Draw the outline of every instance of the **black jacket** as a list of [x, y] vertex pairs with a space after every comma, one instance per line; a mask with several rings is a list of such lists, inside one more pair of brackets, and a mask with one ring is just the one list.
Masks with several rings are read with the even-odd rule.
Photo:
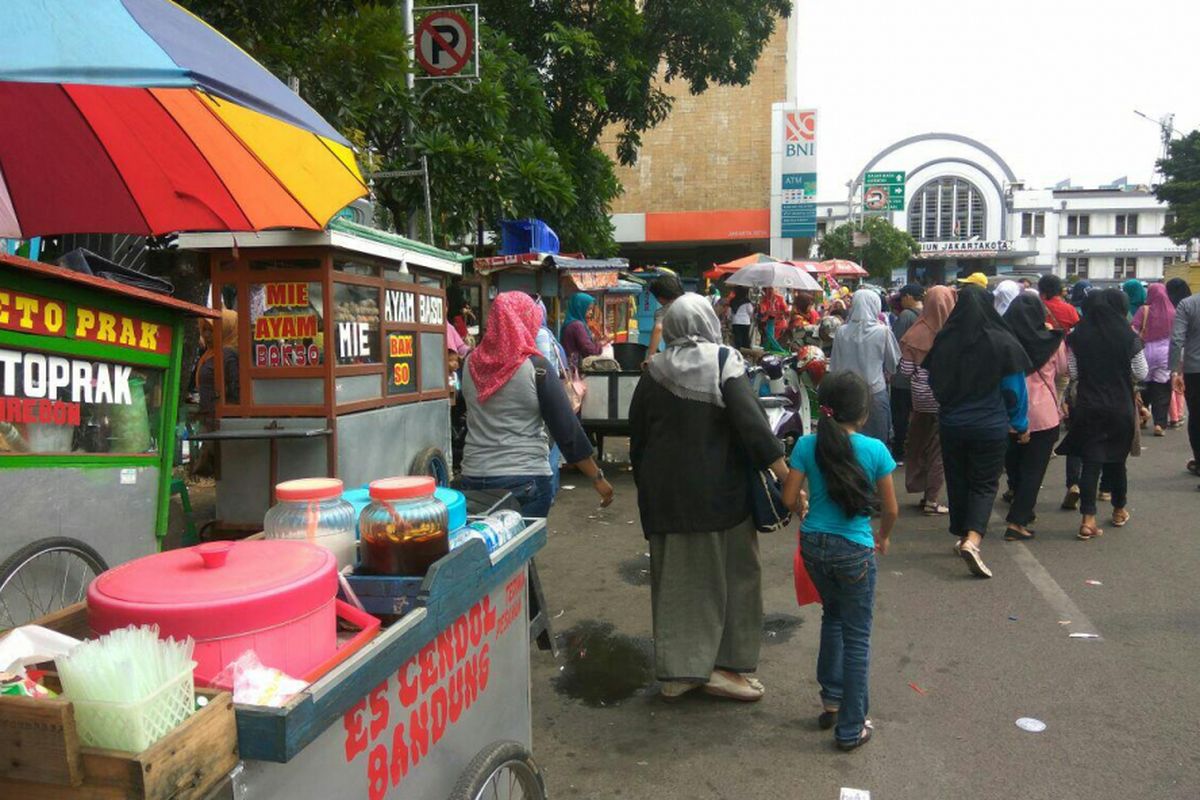
[[726, 381], [722, 388], [725, 407], [676, 397], [646, 373], [636, 388], [630, 407], [631, 451], [642, 526], [644, 534], [710, 532], [729, 529], [745, 521], [750, 514], [748, 478], [753, 468], [764, 469], [784, 455], [782, 443], [773, 435], [765, 414], [754, 395], [747, 377]]

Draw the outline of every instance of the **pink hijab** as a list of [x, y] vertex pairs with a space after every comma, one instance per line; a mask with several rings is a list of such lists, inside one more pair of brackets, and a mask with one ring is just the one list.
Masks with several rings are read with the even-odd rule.
[[542, 323], [542, 314], [532, 297], [522, 292], [512, 291], [499, 294], [492, 304], [483, 338], [467, 361], [480, 404], [484, 402], [504, 386], [529, 356], [541, 355], [536, 346], [536, 335]]
[[1133, 330], [1139, 334], [1144, 342], [1154, 342], [1170, 337], [1175, 319], [1175, 308], [1170, 301], [1165, 285], [1161, 283], [1154, 283], [1149, 286], [1146, 302], [1139, 308], [1132, 321]]

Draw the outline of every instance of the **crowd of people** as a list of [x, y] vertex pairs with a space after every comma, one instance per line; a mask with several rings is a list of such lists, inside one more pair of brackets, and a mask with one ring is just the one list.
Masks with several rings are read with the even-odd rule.
[[[779, 500], [800, 518], [800, 561], [824, 606], [817, 671], [822, 704], [818, 725], [833, 730], [837, 747], [853, 751], [871, 738], [867, 681], [877, 553], [886, 553], [900, 510], [892, 473], [905, 464], [904, 487], [924, 515], [946, 518], [955, 553], [974, 577], [992, 577], [982, 550], [998, 496], [1006, 506], [1004, 539], [1034, 540], [1040, 491], [1052, 458], [1061, 455], [1066, 491], [1061, 507], [1079, 512], [1078, 539], [1101, 537], [1099, 503], [1110, 502], [1112, 527], [1131, 522], [1126, 461], [1138, 453], [1143, 429], [1161, 437], [1186, 419], [1194, 455], [1186, 469], [1200, 474], [1200, 301], [1182, 281], [1099, 290], [1082, 280], [1068, 289], [1055, 275], [1043, 276], [1036, 287], [973, 274], [948, 286], [906, 286], [888, 298], [872, 288], [785, 297], [777, 291], [686, 294], [676, 279], [654, 287], [662, 308], [652, 333], [664, 348], [650, 353], [630, 407], [630, 448], [642, 528], [649, 543], [656, 672], [668, 701], [696, 691], [747, 702], [762, 698], [765, 688], [752, 674], [757, 668], [763, 608], [758, 542], [760, 493], [779, 480]], [[591, 479], [605, 505], [614, 497], [569, 399], [570, 366], [602, 344], [589, 325], [590, 296], [574, 294], [558, 337], [547, 325], [545, 307], [527, 295], [511, 291], [494, 300], [481, 342], [462, 367], [462, 392], [470, 422], [463, 465], [463, 486], [513, 490], [527, 515], [546, 515], [560, 458]], [[773, 432], [747, 376], [746, 358], [763, 351], [802, 346], [814, 333], [827, 332], [828, 370], [816, 389], [816, 431], [799, 439], [789, 454]]]

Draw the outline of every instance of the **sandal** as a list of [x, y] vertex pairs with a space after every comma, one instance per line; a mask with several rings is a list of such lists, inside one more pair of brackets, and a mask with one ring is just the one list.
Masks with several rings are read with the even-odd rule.
[[1076, 510], [1079, 504], [1081, 495], [1078, 485], [1069, 487], [1061, 505], [1062, 510]]
[[849, 742], [836, 741], [836, 744], [839, 750], [846, 752], [852, 751], [867, 743], [871, 738], [873, 730], [873, 725], [870, 720], [866, 720], [862, 730], [857, 739]]
[[1030, 529], [1026, 529], [1007, 527], [1003, 538], [1007, 541], [1025, 541], [1035, 538], [1036, 532]]
[[980, 578], [991, 578], [993, 574], [983, 561], [981, 556], [981, 552], [978, 546], [973, 544], [969, 541], [964, 540], [959, 549], [960, 555], [966, 563], [971, 573]]
[[1077, 539], [1085, 541], [1090, 540], [1103, 534], [1103, 530], [1095, 526], [1081, 525], [1077, 535]]
[[817, 722], [819, 730], [830, 730], [836, 723], [838, 712], [837, 710], [824, 710], [818, 717]]
[[950, 512], [947, 506], [940, 504], [936, 501], [924, 501], [920, 507], [923, 513], [927, 516], [947, 515]]
[[754, 702], [760, 700], [764, 693], [761, 682], [756, 688], [749, 678], [746, 684], [741, 684], [726, 676], [722, 671], [713, 670], [709, 681], [703, 685], [703, 691], [709, 695], [746, 702]]
[[1131, 513], [1126, 509], [1114, 509], [1112, 515], [1111, 524], [1115, 527], [1124, 527], [1129, 521], [1131, 517]]

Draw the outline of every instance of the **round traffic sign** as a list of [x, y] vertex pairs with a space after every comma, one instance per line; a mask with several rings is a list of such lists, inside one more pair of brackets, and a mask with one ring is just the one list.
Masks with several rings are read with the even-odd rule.
[[465, 17], [454, 11], [443, 10], [432, 13], [422, 19], [415, 33], [415, 55], [418, 62], [429, 75], [439, 77], [453, 76], [459, 73], [471, 62], [474, 51], [474, 30]]
[[864, 197], [864, 204], [867, 209], [872, 210], [881, 210], [888, 207], [890, 198], [889, 193], [884, 187], [872, 187], [865, 190]]

